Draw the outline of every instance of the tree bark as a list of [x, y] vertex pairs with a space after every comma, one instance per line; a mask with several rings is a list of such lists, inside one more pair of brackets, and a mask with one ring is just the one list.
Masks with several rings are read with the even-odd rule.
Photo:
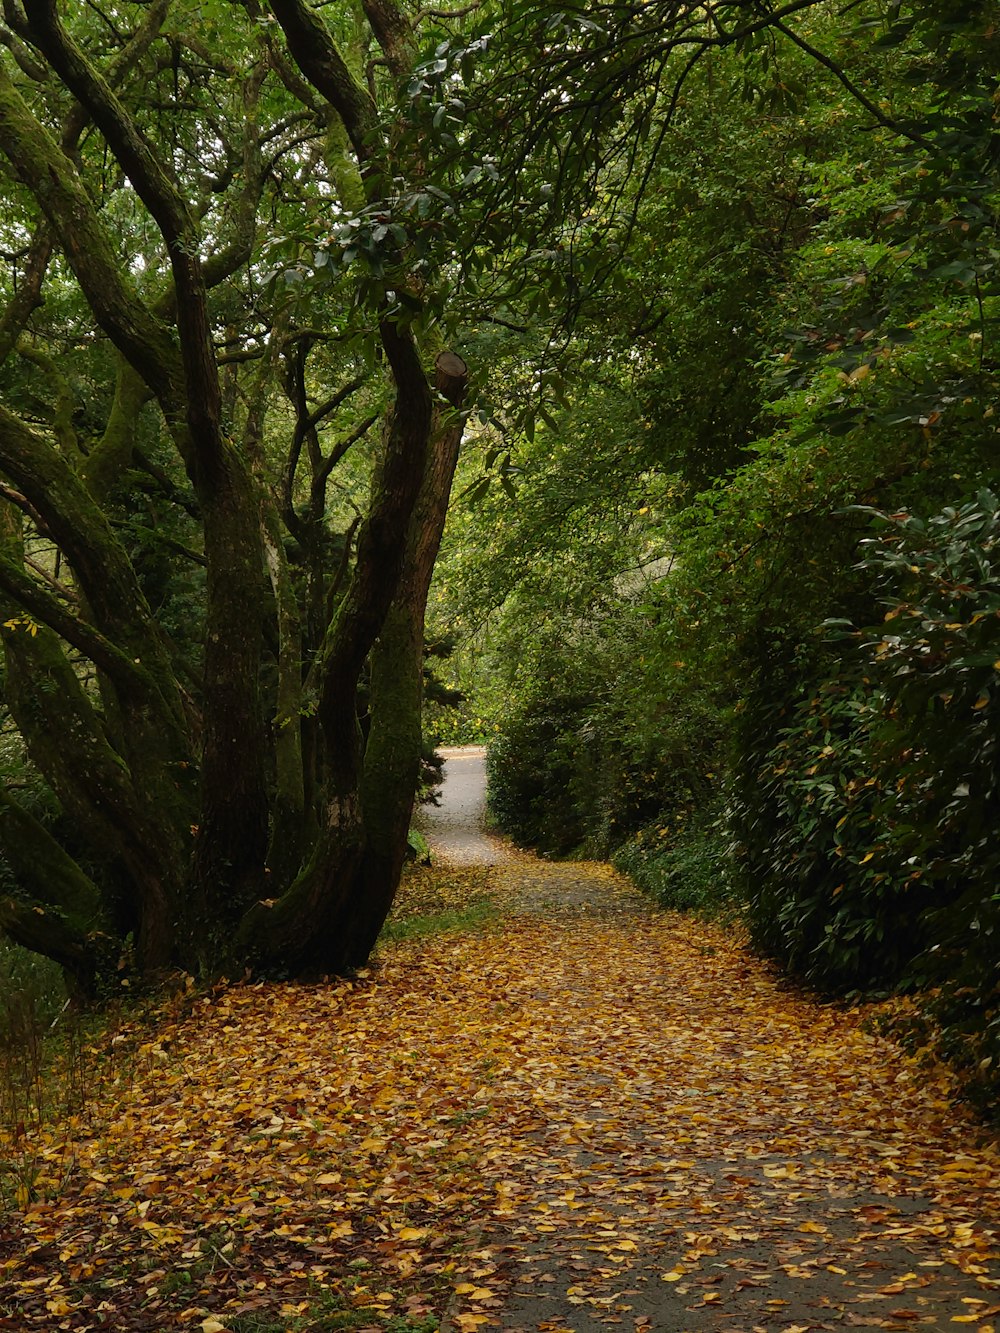
[[466, 363], [453, 352], [443, 352], [436, 361], [436, 428], [419, 497], [410, 519], [403, 577], [371, 657], [371, 725], [365, 752], [362, 792], [366, 837], [364, 855], [345, 924], [347, 961], [351, 967], [361, 966], [367, 958], [392, 907], [402, 871], [419, 772], [422, 744], [422, 694], [424, 659], [424, 622], [430, 585], [446, 517], [465, 421], [463, 409], [468, 379]]
[[92, 995], [98, 972], [114, 948], [114, 939], [105, 917], [99, 889], [39, 822], [0, 788], [0, 849], [18, 884], [18, 893], [0, 895], [0, 929], [17, 943], [53, 959], [68, 972], [81, 994]]
[[[204, 518], [207, 596], [201, 810], [194, 857], [196, 914], [214, 922], [214, 931], [188, 931], [208, 958], [228, 942], [233, 925], [262, 884], [267, 841], [266, 738], [259, 688], [264, 572], [264, 558], [255, 493], [250, 474], [222, 429], [220, 380], [213, 345], [198, 231], [194, 217], [169, 172], [117, 96], [62, 26], [54, 0], [34, 0], [28, 12], [30, 35], [65, 84], [89, 112], [158, 227], [166, 245], [174, 283], [182, 376], [173, 362], [167, 385], [161, 373], [152, 377], [146, 356], [138, 364], [134, 345], [121, 347], [151, 388], [156, 387], [189, 467]], [[95, 293], [85, 288], [96, 315], [99, 311]], [[114, 338], [122, 332], [113, 321], [107, 332]]]
[[347, 590], [330, 626], [314, 669], [319, 689], [318, 715], [323, 737], [327, 791], [326, 815], [308, 865], [280, 899], [259, 901], [241, 925], [239, 941], [261, 968], [323, 973], [342, 970], [348, 963], [344, 920], [364, 852], [366, 834], [361, 800], [362, 748], [357, 712], [358, 679], [396, 594], [402, 570], [410, 518], [422, 484], [433, 417], [432, 395], [411, 335], [385, 320], [380, 331], [396, 387], [395, 400], [386, 425], [384, 454], [368, 517], [359, 533], [357, 558]]

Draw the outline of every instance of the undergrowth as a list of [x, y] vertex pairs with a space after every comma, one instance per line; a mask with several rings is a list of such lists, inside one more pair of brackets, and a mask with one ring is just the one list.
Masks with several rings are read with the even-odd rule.
[[465, 908], [425, 914], [417, 914], [396, 920], [391, 918], [382, 929], [379, 942], [392, 942], [426, 937], [447, 932], [473, 929], [497, 917], [497, 907], [486, 898], [469, 903]]
[[134, 997], [126, 993], [107, 998], [99, 1010], [83, 1010], [69, 1000], [59, 966], [10, 942], [0, 941], [0, 1202], [0, 1209], [24, 1209], [45, 1195], [37, 1183], [53, 1166], [43, 1164], [31, 1146], [34, 1131], [44, 1124], [69, 1118], [85, 1123], [99, 1107], [111, 1087], [129, 1083], [136, 1076], [142, 1042], [157, 1011], [157, 996]]
[[969, 1102], [983, 1118], [1000, 1125], [1000, 987], [989, 997], [970, 987], [944, 986], [923, 994], [895, 997], [882, 1006], [869, 1022], [874, 1031], [890, 1036], [926, 1068], [946, 1069], [951, 1077], [954, 1093]]
[[662, 819], [642, 830], [615, 852], [612, 859], [615, 868], [627, 875], [638, 888], [663, 907], [710, 917], [729, 914], [738, 908], [728, 872], [728, 839], [722, 811], [717, 802], [691, 815], [670, 823]]

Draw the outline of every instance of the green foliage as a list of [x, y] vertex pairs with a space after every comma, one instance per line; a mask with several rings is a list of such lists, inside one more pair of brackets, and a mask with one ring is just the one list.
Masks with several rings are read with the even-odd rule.
[[519, 843], [556, 856], [565, 856], [583, 844], [586, 828], [575, 793], [581, 782], [581, 770], [589, 769], [589, 761], [579, 732], [582, 698], [567, 697], [529, 702], [519, 716], [508, 719], [489, 746], [487, 766], [490, 814], [498, 829]]
[[819, 987], [851, 989], [896, 982], [927, 940], [921, 929], [921, 913], [928, 906], [926, 896], [885, 850], [880, 812], [886, 789], [869, 766], [873, 727], [881, 714], [881, 698], [862, 683], [853, 686], [837, 678], [805, 692], [780, 711], [784, 720], [772, 744], [743, 752], [735, 805], [736, 873], [747, 902], [752, 933], [756, 943]]
[[1000, 702], [1000, 499], [986, 488], [962, 506], [947, 508], [926, 520], [900, 513], [884, 520], [889, 530], [869, 542], [865, 565], [891, 595], [884, 624], [859, 635], [871, 675], [881, 684], [887, 698], [886, 720], [876, 739], [881, 770], [895, 775], [882, 816], [888, 828], [887, 851], [932, 890], [935, 900], [927, 915], [935, 949], [923, 962], [925, 973], [996, 999], [996, 962], [1000, 945], [1000, 845], [995, 837], [1000, 807], [1000, 752], [997, 740]]
[[26, 1023], [41, 1030], [50, 1025], [62, 1010], [67, 998], [62, 970], [51, 960], [0, 938], [0, 1046], [6, 1049], [22, 1043]]
[[[990, 500], [949, 514], [942, 507], [996, 467], [998, 204], [993, 93], [998, 57], [996, 5], [914, 5], [903, 11], [863, 5], [845, 16], [814, 5], [781, 37], [763, 31], [683, 65], [670, 24], [635, 34], [616, 5], [571, 38], [551, 14], [516, 8], [515, 24], [555, 24], [546, 36], [546, 70], [565, 73], [566, 122], [593, 108], [588, 143], [609, 108], [619, 38], [635, 42], [629, 78], [653, 71], [668, 95], [618, 89], [615, 114], [636, 133], [605, 138], [606, 161], [630, 166], [604, 175], [605, 246], [617, 255], [599, 303], [582, 290], [562, 362], [575, 376], [567, 402], [518, 439], [520, 388], [546, 360], [532, 325], [497, 356], [482, 474], [467, 483], [475, 514], [452, 525], [448, 602], [466, 620], [479, 598], [477, 707], [491, 720], [491, 797], [498, 822], [519, 839], [556, 854], [619, 847], [618, 860], [666, 901], [700, 904], [723, 881], [744, 898], [756, 942], [824, 990], [937, 984], [943, 996], [973, 995], [963, 1010], [970, 1050], [993, 1029], [995, 966], [994, 664]], [[510, 151], [522, 161], [521, 188], [565, 149], [543, 140], [548, 104], [543, 98]], [[585, 153], [564, 164], [565, 205], [602, 172]], [[870, 512], [898, 516], [871, 545]], [[728, 794], [728, 832], [715, 821], [722, 790]], [[637, 131], [655, 120], [666, 128], [655, 142]], [[828, 56], [844, 78], [816, 66], [815, 50]], [[589, 67], [583, 52], [601, 50], [607, 63]]]
[[662, 907], [712, 916], [732, 911], [738, 905], [730, 878], [729, 837], [725, 806], [717, 799], [688, 816], [683, 811], [673, 824], [663, 822], [648, 826], [620, 847], [613, 856], [613, 864]]
[[865, 542], [862, 569], [872, 575], [888, 609], [881, 625], [852, 632], [836, 621], [826, 629], [852, 647], [835, 673], [828, 661], [824, 679], [776, 710], [776, 729], [761, 726], [761, 709], [755, 715], [755, 729], [764, 742], [749, 750], [738, 788], [737, 823], [740, 873], [750, 901], [752, 926], [758, 943], [818, 984], [835, 987], [867, 987], [906, 980], [945, 984], [949, 995], [972, 994], [985, 1014], [996, 1004], [996, 962], [1000, 928], [1000, 849], [996, 837], [1000, 784], [996, 716], [1000, 654], [1000, 582], [995, 553], [1000, 535], [1000, 502], [986, 489], [968, 503], [923, 520], [907, 513], [879, 517], [884, 531]]
[[411, 828], [407, 839], [407, 860], [414, 860], [423, 865], [430, 864], [430, 851], [426, 839], [418, 830]]
[[[648, 590], [644, 596], [624, 596], [586, 630], [569, 615], [543, 643], [534, 643], [535, 660], [522, 659], [512, 695], [498, 712], [488, 751], [490, 809], [499, 827], [520, 842], [552, 855], [607, 855], [654, 819], [683, 819], [708, 798], [717, 768], [722, 730], [719, 703], [708, 694], [694, 669], [670, 671], [667, 664], [679, 647], [668, 620], [657, 637], [650, 633]], [[500, 657], [513, 650], [513, 644], [501, 638], [495, 649]]]

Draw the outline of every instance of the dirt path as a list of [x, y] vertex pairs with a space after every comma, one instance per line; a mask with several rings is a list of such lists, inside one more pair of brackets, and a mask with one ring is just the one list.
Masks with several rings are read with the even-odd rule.
[[1000, 1155], [924, 1070], [862, 1027], [861, 1015], [800, 995], [744, 950], [735, 932], [654, 911], [604, 864], [551, 864], [514, 851], [481, 831], [481, 755], [457, 755], [429, 836], [451, 859], [411, 870], [394, 923], [367, 969], [309, 984], [244, 981], [178, 989], [146, 1017], [126, 1018], [79, 1054], [89, 1075], [70, 1114], [0, 1128], [0, 1329], [15, 1333], [438, 1333], [474, 1333], [590, 1333], [594, 1331], [804, 1333], [808, 1330], [1000, 1328]]
[[[483, 985], [501, 997], [482, 1040], [491, 1057], [490, 1103], [521, 1101], [521, 1132], [507, 1145], [498, 1144], [485, 1166], [496, 1200], [479, 1239], [482, 1267], [458, 1288], [446, 1329], [573, 1333], [602, 1329], [805, 1333], [811, 1329], [969, 1326], [988, 1333], [1000, 1327], [999, 1156], [972, 1121], [895, 1048], [863, 1030], [859, 1015], [797, 994], [745, 952], [730, 932], [654, 912], [605, 865], [547, 863], [488, 843], [498, 897], [514, 918], [494, 936]], [[451, 803], [448, 785], [432, 847], [465, 863], [479, 833], [458, 830], [459, 810], [480, 811], [478, 758], [453, 755], [446, 776], [459, 773], [460, 801]]]

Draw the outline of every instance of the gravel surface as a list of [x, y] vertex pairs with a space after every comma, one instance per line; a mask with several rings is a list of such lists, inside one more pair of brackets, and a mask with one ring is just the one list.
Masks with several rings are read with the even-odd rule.
[[444, 760], [443, 785], [437, 792], [439, 804], [423, 806], [419, 812], [418, 825], [438, 858], [456, 864], [497, 865], [509, 860], [511, 855], [506, 843], [485, 831], [486, 811], [486, 771], [484, 746], [439, 749]]

